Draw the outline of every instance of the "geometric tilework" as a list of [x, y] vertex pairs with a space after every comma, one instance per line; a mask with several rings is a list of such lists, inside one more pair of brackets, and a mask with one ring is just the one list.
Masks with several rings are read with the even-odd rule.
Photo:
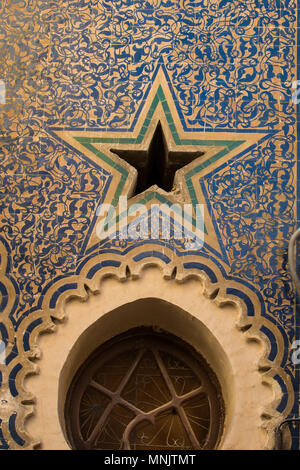
[[[7, 142], [0, 142], [1, 272], [0, 280], [1, 336], [7, 347], [6, 367], [2, 367], [1, 384], [17, 402], [22, 388], [16, 377], [22, 372], [21, 354], [31, 352], [31, 337], [46, 320], [37, 313], [51, 286], [63, 279], [69, 279], [66, 285], [75, 290], [74, 273], [80, 273], [94, 256], [113, 250], [118, 260], [107, 257], [98, 269], [106, 269], [105, 263], [122, 263], [122, 257], [133, 251], [137, 261], [150, 255], [146, 244], [137, 246], [100, 246], [93, 242], [92, 231], [96, 207], [109, 196], [115, 175], [84, 147], [84, 133], [90, 132], [103, 139], [106, 134], [126, 133], [131, 139], [141, 127], [144, 109], [150, 106], [155, 81], [162, 77], [169, 94], [166, 100], [175, 127], [182, 136], [199, 134], [207, 140], [224, 140], [236, 146], [220, 166], [207, 167], [203, 173], [194, 173], [195, 201], [201, 194], [211, 225], [207, 228], [214, 243], [205, 245], [197, 260], [185, 261], [185, 269], [205, 270], [212, 283], [214, 273], [202, 260], [207, 259], [219, 268], [225, 279], [232, 279], [256, 293], [260, 300], [262, 313], [275, 328], [262, 330], [270, 341], [270, 359], [275, 360], [279, 353], [275, 330], [285, 346], [280, 363], [291, 380], [296, 396], [293, 412], [298, 413], [299, 376], [290, 359], [290, 345], [299, 332], [298, 318], [295, 314], [295, 292], [287, 267], [287, 243], [297, 224], [297, 185], [296, 181], [297, 115], [291, 99], [292, 83], [296, 78], [297, 11], [295, 3], [288, 0], [139, 0], [61, 0], [52, 4], [38, 0], [26, 1], [21, 5], [1, 6], [0, 48], [0, 76], [7, 84], [6, 104], [0, 104], [0, 134]], [[4, 448], [29, 446], [29, 437], [20, 432], [20, 419], [13, 406], [0, 432], [0, 445]], [[165, 263], [173, 257], [189, 257], [180, 246], [170, 245], [163, 260], [158, 241], [151, 253]], [[287, 398], [288, 386], [278, 374], [278, 383]], [[242, 149], [236, 144], [242, 137], [251, 143]], [[52, 305], [56, 305], [63, 292], [51, 295]], [[22, 331], [21, 347], [15, 337], [16, 331]], [[77, 144], [67, 138], [71, 134], [78, 137]], [[278, 405], [283, 413], [287, 403]]]

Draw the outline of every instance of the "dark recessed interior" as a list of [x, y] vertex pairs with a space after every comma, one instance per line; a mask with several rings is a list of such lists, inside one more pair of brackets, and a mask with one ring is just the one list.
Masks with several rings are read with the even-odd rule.
[[153, 185], [156, 185], [168, 192], [172, 190], [175, 175], [176, 171], [190, 163], [205, 153], [200, 151], [192, 152], [185, 151], [173, 152], [169, 152], [165, 137], [162, 128], [160, 121], [157, 126], [150, 144], [148, 151], [123, 150], [117, 149], [110, 150], [138, 170], [138, 175], [137, 184], [135, 190], [135, 194], [139, 194]]

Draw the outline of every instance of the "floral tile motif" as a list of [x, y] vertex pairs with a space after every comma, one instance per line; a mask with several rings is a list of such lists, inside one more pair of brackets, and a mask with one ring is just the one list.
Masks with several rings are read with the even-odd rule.
[[[219, 142], [226, 140], [226, 157], [219, 166], [213, 161], [204, 168], [194, 168], [186, 187], [192, 188], [195, 203], [200, 197], [206, 208], [211, 245], [205, 246], [202, 255], [217, 262], [225, 277], [234, 279], [260, 294], [263, 315], [273, 323], [285, 345], [282, 366], [290, 378], [296, 397], [292, 414], [298, 414], [299, 374], [290, 360], [291, 345], [299, 329], [299, 320], [295, 313], [295, 293], [287, 267], [287, 245], [298, 221], [296, 180], [298, 115], [292, 101], [292, 84], [297, 78], [297, 3], [289, 0], [75, 0], [50, 2], [24, 0], [3, 2], [0, 8], [0, 84], [5, 83], [5, 96], [0, 102], [0, 203], [1, 249], [0, 304], [3, 316], [0, 325], [1, 338], [7, 346], [6, 364], [2, 366], [1, 385], [18, 404], [21, 387], [18, 377], [23, 367], [22, 357], [31, 349], [30, 335], [47, 321], [37, 313], [50, 287], [64, 278], [74, 287], [73, 277], [97, 254], [115, 251], [120, 259], [139, 246], [137, 257], [147, 256], [147, 245], [124, 243], [120, 246], [93, 243], [93, 227], [97, 206], [115, 193], [116, 169], [104, 164], [97, 155], [104, 138], [123, 135], [130, 139], [137, 138], [158, 88], [154, 86], [161, 73], [163, 77], [160, 100], [173, 138], [185, 139], [185, 145], [193, 145], [195, 140]], [[29, 446], [28, 436], [20, 433], [20, 413], [13, 408], [0, 432], [0, 445], [4, 448]], [[264, 330], [270, 341], [270, 357], [275, 358], [278, 346], [273, 332]], [[180, 246], [169, 245], [175, 257], [189, 256]], [[289, 389], [280, 376], [277, 380], [285, 395]], [[195, 262], [186, 261], [186, 269], [195, 268]], [[156, 253], [159, 257], [162, 251], [158, 242]], [[56, 305], [58, 294], [51, 302]]]

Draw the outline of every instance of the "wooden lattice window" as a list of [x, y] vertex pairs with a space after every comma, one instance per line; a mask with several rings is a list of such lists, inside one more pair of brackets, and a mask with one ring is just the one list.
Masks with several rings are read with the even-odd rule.
[[65, 411], [68, 438], [73, 449], [84, 449], [165, 450], [212, 449], [216, 447], [223, 429], [224, 409], [219, 385], [215, 376], [203, 358], [192, 348], [182, 341], [168, 334], [155, 332], [151, 329], [133, 329], [101, 346], [81, 367], [74, 378], [68, 393]]

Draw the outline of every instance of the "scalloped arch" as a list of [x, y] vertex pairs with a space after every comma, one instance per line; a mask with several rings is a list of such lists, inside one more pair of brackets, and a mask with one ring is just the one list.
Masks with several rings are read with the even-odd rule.
[[[104, 285], [108, 282], [115, 282], [118, 286], [118, 293], [127, 292], [129, 285], [135, 282], [142, 282], [148, 272], [155, 272], [156, 278], [166, 285], [173, 286], [183, 294], [182, 286], [186, 294], [189, 283], [201, 286], [203, 298], [208, 299], [210, 303], [221, 310], [229, 306], [234, 309], [236, 318], [234, 326], [250, 347], [253, 343], [262, 345], [257, 364], [257, 370], [260, 376], [260, 383], [271, 387], [273, 396], [266, 406], [257, 405], [261, 421], [261, 429], [264, 429], [268, 437], [265, 447], [273, 448], [273, 430], [283, 415], [289, 414], [293, 401], [293, 390], [288, 377], [281, 367], [283, 344], [282, 337], [269, 319], [262, 316], [260, 297], [251, 289], [233, 279], [226, 280], [220, 268], [211, 260], [200, 256], [185, 257], [183, 261], [173, 260], [171, 250], [164, 249], [164, 258], [158, 258], [155, 251], [148, 250], [145, 256], [136, 257], [142, 250], [134, 250], [125, 259], [113, 254], [110, 260], [100, 255], [95, 259], [87, 261], [78, 275], [59, 280], [45, 292], [41, 310], [35, 313], [35, 318], [31, 315], [24, 327], [24, 336], [19, 339], [19, 347], [23, 348], [24, 366], [17, 376], [18, 381], [23, 387], [23, 402], [28, 403], [34, 400], [34, 395], [26, 390], [22, 384], [26, 375], [34, 373], [38, 374], [39, 368], [34, 364], [34, 360], [40, 358], [43, 350], [43, 339], [40, 347], [38, 338], [41, 332], [48, 332], [56, 330], [56, 325], [70, 315], [70, 306], [75, 304], [83, 306], [98, 297], [100, 304], [108, 302], [109, 295], [104, 298], [105, 290]], [[31, 447], [38, 445], [38, 439], [33, 439], [19, 420], [19, 430]], [[152, 297], [162, 298], [159, 294], [155, 294], [151, 286]], [[34, 410], [26, 406], [26, 416]], [[41, 323], [37, 322], [42, 313], [45, 320]], [[283, 386], [288, 390], [288, 401], [286, 397]], [[179, 301], [179, 306], [189, 312], [189, 308], [185, 308]], [[276, 354], [274, 354], [274, 337], [276, 341]], [[43, 371], [43, 358], [40, 365]], [[113, 310], [112, 304], [107, 312]], [[68, 322], [62, 326], [67, 329]], [[77, 341], [75, 336], [71, 345]], [[85, 325], [85, 329], [90, 325]], [[53, 344], [57, 344], [57, 339]]]

